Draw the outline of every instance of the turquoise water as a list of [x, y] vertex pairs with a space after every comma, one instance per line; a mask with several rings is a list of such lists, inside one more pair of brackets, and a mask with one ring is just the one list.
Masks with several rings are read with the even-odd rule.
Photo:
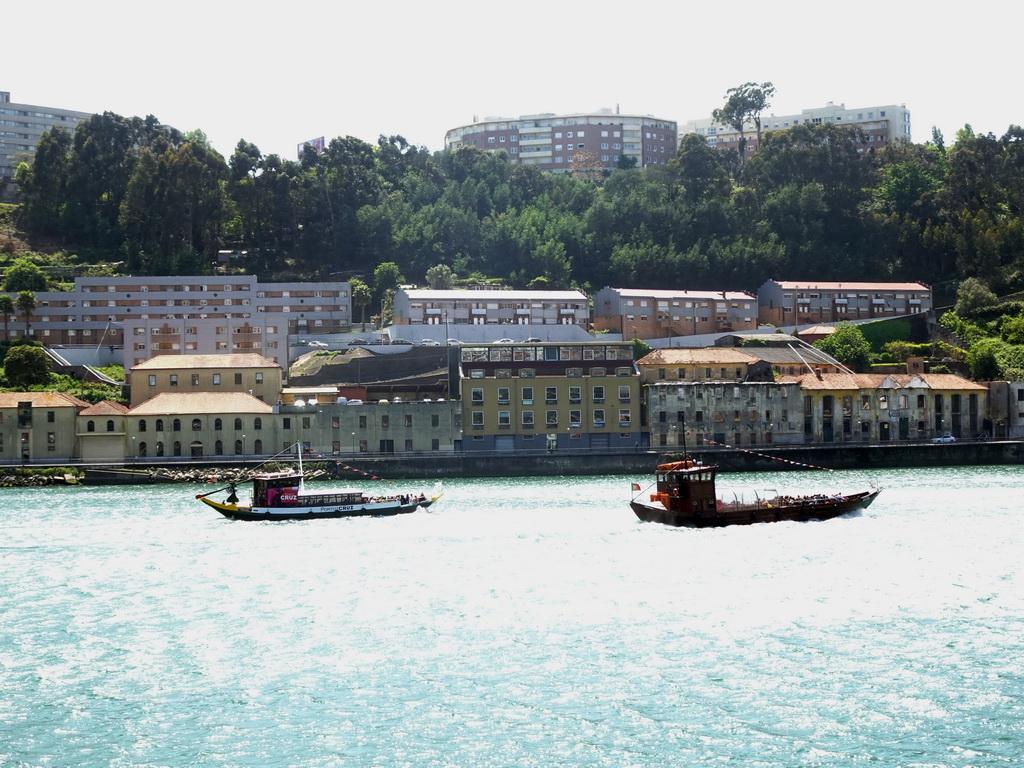
[[[698, 531], [639, 523], [627, 507], [630, 477], [449, 481], [442, 501], [431, 511], [391, 518], [265, 523], [230, 522], [193, 500], [201, 486], [3, 490], [0, 587], [0, 766], [387, 766], [480, 768], [484, 766], [897, 766], [962, 768], [1020, 764], [1024, 750], [1024, 615], [1022, 490], [1024, 468], [985, 468], [733, 476], [741, 483], [787, 490], [857, 490], [874, 481], [886, 487], [878, 501], [861, 515], [826, 522], [774, 524]], [[393, 488], [412, 491], [421, 485], [404, 481]]]

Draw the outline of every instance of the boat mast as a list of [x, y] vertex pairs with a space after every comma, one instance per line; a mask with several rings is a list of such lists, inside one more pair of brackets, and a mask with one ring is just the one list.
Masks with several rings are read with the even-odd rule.
[[304, 491], [304, 474], [302, 462], [303, 445], [301, 441], [297, 443], [299, 474], [299, 488], [300, 492]]

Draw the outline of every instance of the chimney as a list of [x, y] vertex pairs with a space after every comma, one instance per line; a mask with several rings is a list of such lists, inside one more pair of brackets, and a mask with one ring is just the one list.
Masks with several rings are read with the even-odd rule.
[[815, 374], [818, 380], [823, 380], [822, 372], [821, 371], [820, 367], [815, 366]]

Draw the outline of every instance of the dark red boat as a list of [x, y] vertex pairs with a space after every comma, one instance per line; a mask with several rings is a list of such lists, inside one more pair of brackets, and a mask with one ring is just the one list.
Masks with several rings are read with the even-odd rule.
[[658, 464], [656, 475], [656, 492], [650, 494], [648, 502], [637, 496], [631, 502], [631, 507], [639, 519], [646, 522], [656, 522], [672, 526], [703, 527], [716, 527], [767, 522], [825, 520], [866, 508], [874, 501], [881, 489], [845, 494], [781, 495], [776, 493], [757, 495], [752, 499], [721, 499], [716, 494], [715, 478], [718, 467], [689, 460]]

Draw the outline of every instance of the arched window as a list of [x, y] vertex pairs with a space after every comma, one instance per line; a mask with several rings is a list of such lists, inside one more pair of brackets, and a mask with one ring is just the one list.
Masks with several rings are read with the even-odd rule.
[[223, 456], [223, 442], [219, 439], [215, 441], [215, 455], [219, 456]]
[[173, 456], [181, 456], [181, 445], [180, 441], [175, 441], [173, 444]]
[[254, 444], [254, 453], [258, 455], [262, 455], [263, 451], [262, 440], [257, 439]]
[[203, 443], [200, 441], [192, 441], [190, 448], [190, 454], [192, 458], [197, 459], [203, 457]]
[[243, 455], [243, 443], [241, 439], [236, 439], [235, 444], [234, 451], [235, 455]]
[[[175, 418], [172, 423], [172, 431], [177, 432], [181, 432], [181, 423], [180, 419]], [[179, 453], [174, 455], [181, 455]]]
[[87, 423], [86, 427], [86, 431], [90, 433], [95, 432], [95, 422], [91, 420], [90, 419]]
[[202, 427], [201, 420], [196, 418], [192, 420], [192, 431], [201, 431]]
[[155, 423], [155, 429], [158, 433], [164, 431], [164, 423], [162, 419], [157, 419]]
[[256, 417], [254, 420], [254, 429], [257, 430], [261, 430], [262, 428], [262, 421], [260, 417]]
[[242, 429], [242, 422], [241, 418], [235, 418], [234, 423], [234, 430], [237, 431], [241, 431]]
[[222, 425], [222, 419], [220, 418], [216, 418], [214, 423], [214, 427], [215, 431], [222, 431], [223, 426]]
[[138, 425], [138, 429], [139, 433], [147, 431], [147, 423], [145, 419], [140, 419]]
[[139, 451], [138, 455], [141, 457], [147, 457], [147, 442], [139, 442]]
[[108, 420], [106, 423], [106, 431], [109, 432], [114, 432], [115, 430], [115, 424], [113, 420]]
[[156, 457], [164, 457], [164, 444], [162, 441], [158, 441], [156, 445]]

